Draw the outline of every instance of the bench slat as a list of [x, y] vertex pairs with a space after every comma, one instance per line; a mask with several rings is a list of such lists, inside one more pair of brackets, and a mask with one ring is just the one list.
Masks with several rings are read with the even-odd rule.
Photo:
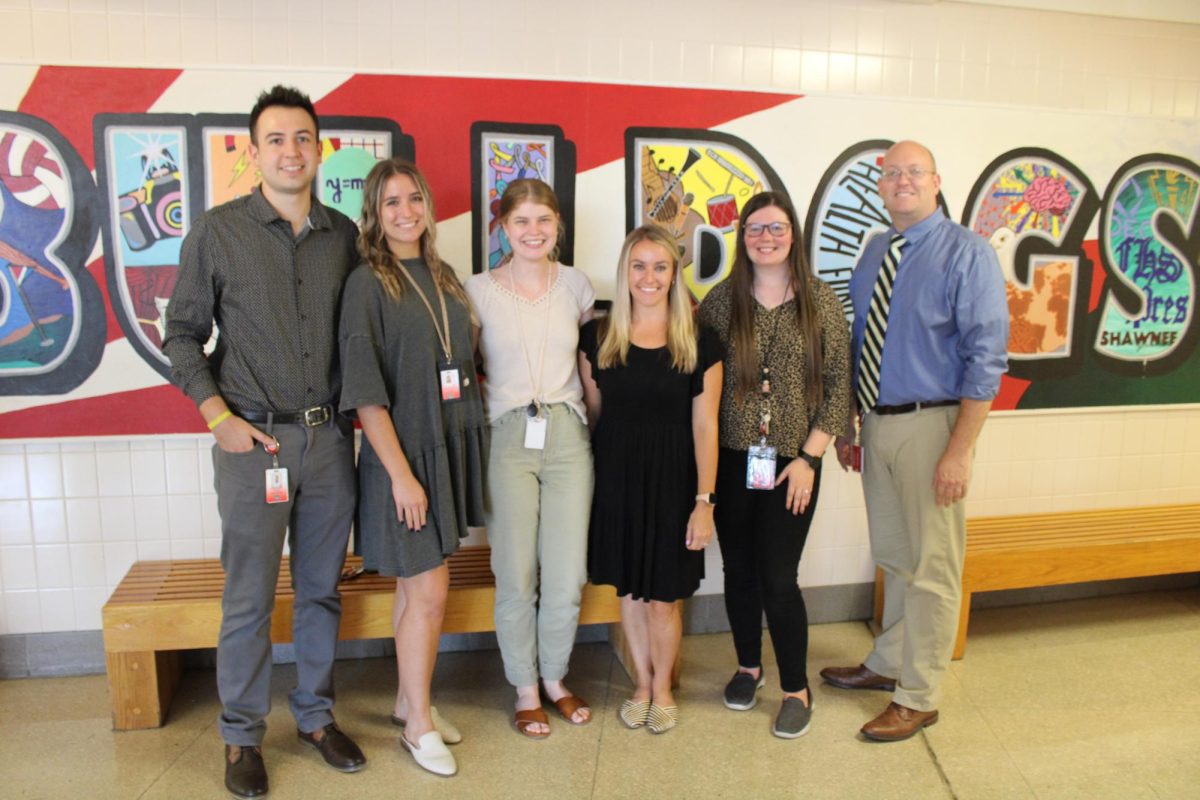
[[[120, 730], [161, 726], [178, 679], [180, 660], [176, 651], [216, 646], [219, 635], [224, 572], [216, 559], [190, 559], [175, 561], [139, 562], [133, 565], [102, 610], [104, 640], [114, 727]], [[463, 548], [449, 558], [450, 588], [443, 627], [445, 633], [470, 633], [494, 630], [494, 578], [490, 569], [490, 548], [485, 546]], [[391, 638], [395, 579], [365, 572], [338, 584], [343, 608], [338, 639]], [[283, 559], [276, 587], [276, 600], [271, 622], [271, 641], [279, 643], [291, 642], [294, 601], [288, 560]], [[584, 586], [580, 617], [581, 624], [612, 623], [620, 620], [620, 606], [613, 587]], [[350, 556], [346, 561], [348, 567], [361, 567], [361, 558]]]
[[[110, 653], [190, 649], [215, 646], [220, 627], [220, 602], [225, 576], [217, 560], [192, 559], [177, 561], [136, 562], [103, 609], [105, 650]], [[450, 588], [443, 631], [449, 633], [493, 631], [494, 579], [490, 569], [490, 548], [486, 546], [464, 547], [449, 558]], [[391, 621], [395, 582], [391, 577], [365, 573], [339, 583], [342, 602], [341, 639], [385, 638], [392, 636]], [[612, 587], [586, 586], [580, 620], [582, 624], [609, 623], [619, 621], [619, 602]], [[291, 587], [289, 565], [284, 558], [276, 588], [276, 605], [272, 618], [272, 640], [278, 643], [290, 642], [294, 593]], [[346, 567], [361, 567], [361, 557], [347, 556]]]
[[[971, 595], [975, 592], [1039, 587], [1102, 580], [1200, 572], [1200, 504], [1174, 505], [1001, 516], [968, 519], [963, 580], [963, 596], [954, 659], [964, 656]], [[875, 623], [880, 624], [883, 603], [882, 570], [876, 572]]]

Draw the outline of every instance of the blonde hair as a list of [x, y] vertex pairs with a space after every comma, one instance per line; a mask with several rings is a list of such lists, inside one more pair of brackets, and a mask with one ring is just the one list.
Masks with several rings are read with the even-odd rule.
[[469, 308], [470, 304], [463, 288], [452, 268], [441, 260], [436, 247], [436, 233], [435, 210], [432, 195], [424, 177], [415, 165], [401, 158], [394, 157], [379, 162], [371, 169], [364, 183], [362, 213], [362, 224], [357, 243], [360, 255], [371, 269], [389, 297], [397, 301], [406, 293], [407, 286], [398, 266], [398, 260], [389, 248], [380, 214], [384, 191], [389, 180], [398, 175], [410, 176], [421, 195], [424, 207], [424, 231], [419, 239], [420, 252], [436, 283], [442, 290]]
[[[565, 236], [565, 227], [563, 223], [558, 200], [552, 187], [538, 179], [518, 179], [508, 184], [500, 200], [497, 215], [497, 223], [502, 226], [519, 205], [526, 202], [547, 206], [554, 214], [556, 219], [556, 242], [548, 257], [551, 263], [557, 262]], [[504, 261], [511, 260], [511, 251]]]
[[695, 371], [698, 360], [696, 328], [692, 306], [680, 277], [679, 249], [673, 237], [663, 228], [655, 224], [648, 224], [635, 229], [625, 239], [619, 259], [616, 278], [616, 292], [609, 314], [602, 324], [599, 336], [598, 365], [602, 370], [627, 363], [632, 319], [632, 308], [629, 280], [630, 259], [633, 248], [641, 242], [648, 241], [660, 246], [668, 255], [672, 266], [672, 280], [668, 292], [668, 324], [667, 347], [670, 354], [672, 367], [683, 374]]

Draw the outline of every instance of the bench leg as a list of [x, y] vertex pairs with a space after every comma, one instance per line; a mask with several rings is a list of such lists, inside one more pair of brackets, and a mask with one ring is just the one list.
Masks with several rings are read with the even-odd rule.
[[113, 726], [115, 730], [147, 729], [162, 726], [172, 697], [181, 677], [181, 662], [178, 651], [111, 652], [106, 654], [107, 672], [112, 708]]
[[952, 660], [960, 660], [964, 657], [969, 620], [971, 599], [971, 593], [964, 590], [962, 597], [955, 644], [952, 656]]
[[[629, 646], [620, 623], [613, 623], [608, 625], [608, 640], [617, 658], [631, 682], [636, 683], [636, 675]], [[672, 668], [671, 685], [673, 689], [678, 689], [680, 685], [680, 680], [682, 657], [682, 645]]]

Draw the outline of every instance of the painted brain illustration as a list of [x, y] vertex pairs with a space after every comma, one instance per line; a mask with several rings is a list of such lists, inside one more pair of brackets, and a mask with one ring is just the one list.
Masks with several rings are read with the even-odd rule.
[[1034, 212], [1048, 213], [1060, 216], [1064, 214], [1071, 204], [1071, 195], [1063, 178], [1046, 175], [1041, 175], [1034, 178], [1024, 193], [1023, 198]]

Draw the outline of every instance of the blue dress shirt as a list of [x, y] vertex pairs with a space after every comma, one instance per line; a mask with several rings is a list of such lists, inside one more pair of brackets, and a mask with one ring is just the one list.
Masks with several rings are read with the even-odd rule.
[[[955, 399], [991, 400], [997, 394], [1002, 374], [1006, 371], [1009, 318], [1004, 279], [996, 254], [986, 240], [946, 218], [941, 208], [902, 233], [907, 242], [903, 249], [893, 289], [882, 360], [879, 404], [888, 405]], [[854, 314], [852, 330], [855, 380], [870, 300], [889, 240], [898, 232], [893, 227], [869, 240], [849, 282]]]

